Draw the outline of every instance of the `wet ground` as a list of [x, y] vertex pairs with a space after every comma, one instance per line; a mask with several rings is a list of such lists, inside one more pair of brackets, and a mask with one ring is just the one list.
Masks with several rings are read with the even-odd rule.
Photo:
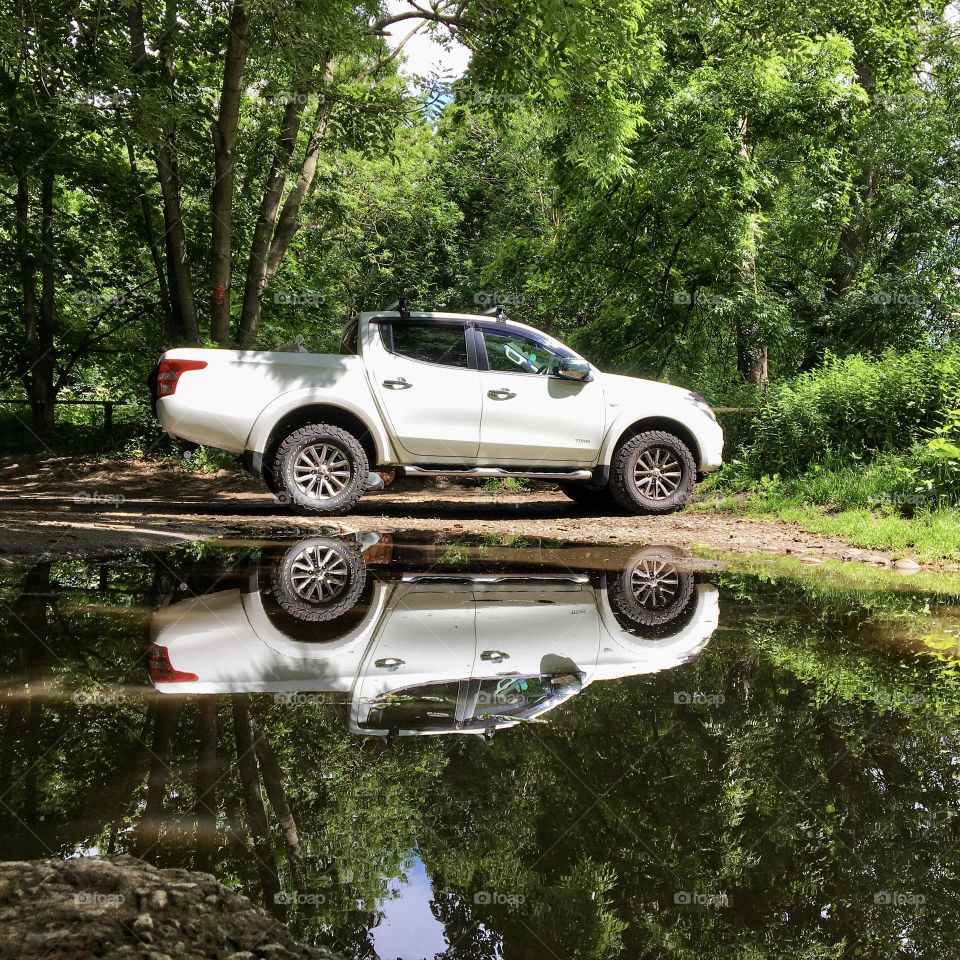
[[951, 957], [958, 937], [960, 813], [960, 596], [922, 592], [906, 579], [895, 590], [732, 572], [661, 546], [562, 543], [530, 537], [364, 531], [360, 534], [188, 544], [171, 551], [33, 562], [0, 571], [0, 860], [130, 854], [161, 866], [203, 870], [262, 904], [300, 939], [357, 958], [419, 958]]
[[[382, 492], [365, 494], [351, 515], [333, 518], [299, 517], [267, 493], [261, 482], [237, 468], [210, 473], [192, 472], [168, 461], [133, 460], [94, 462], [65, 455], [0, 460], [0, 565], [27, 557], [62, 557], [126, 552], [135, 548], [156, 549], [211, 536], [294, 536], [329, 529], [383, 533], [416, 530], [438, 535], [447, 533], [492, 536], [516, 535], [597, 543], [655, 542], [686, 550], [706, 550], [800, 558], [812, 565], [828, 559], [889, 568], [898, 560], [912, 569], [910, 552], [858, 549], [838, 539], [809, 533], [792, 523], [689, 510], [665, 516], [632, 516], [610, 511], [590, 511], [575, 504], [553, 485], [542, 483], [523, 491], [400, 480]], [[938, 563], [937, 569], [956, 572], [957, 564]]]

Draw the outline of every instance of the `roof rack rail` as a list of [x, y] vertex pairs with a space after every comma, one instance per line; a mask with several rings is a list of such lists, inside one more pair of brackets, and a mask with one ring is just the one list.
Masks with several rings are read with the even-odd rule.
[[410, 320], [410, 312], [405, 298], [402, 297], [390, 304], [384, 309], [388, 311], [398, 310], [401, 320]]
[[494, 316], [497, 322], [505, 322], [510, 319], [506, 314], [504, 305], [500, 304], [495, 307], [491, 307], [481, 313], [484, 316]]

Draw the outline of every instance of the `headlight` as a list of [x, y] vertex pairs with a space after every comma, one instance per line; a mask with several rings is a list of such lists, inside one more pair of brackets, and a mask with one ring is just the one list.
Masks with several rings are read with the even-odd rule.
[[718, 422], [716, 415], [704, 396], [694, 391], [689, 391], [689, 395], [696, 407], [715, 423]]

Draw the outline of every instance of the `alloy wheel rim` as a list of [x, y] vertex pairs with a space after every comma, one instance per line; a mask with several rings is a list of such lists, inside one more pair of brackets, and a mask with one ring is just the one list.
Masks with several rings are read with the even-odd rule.
[[636, 601], [644, 608], [650, 610], [659, 610], [666, 607], [675, 600], [679, 593], [680, 575], [676, 567], [658, 558], [649, 558], [640, 561], [631, 573], [631, 588]]
[[346, 488], [352, 473], [351, 465], [344, 451], [337, 445], [330, 443], [308, 445], [299, 454], [293, 466], [294, 480], [298, 489], [304, 496], [319, 500], [328, 500], [338, 495]]
[[323, 603], [331, 601], [343, 593], [349, 580], [349, 569], [344, 559], [335, 549], [322, 545], [313, 545], [306, 548], [293, 560], [290, 570], [290, 578], [294, 591], [303, 599], [312, 603]]
[[644, 451], [638, 456], [634, 470], [634, 482], [640, 494], [649, 499], [658, 501], [667, 499], [675, 493], [680, 486], [682, 478], [682, 465], [677, 455], [667, 447], [655, 446]]

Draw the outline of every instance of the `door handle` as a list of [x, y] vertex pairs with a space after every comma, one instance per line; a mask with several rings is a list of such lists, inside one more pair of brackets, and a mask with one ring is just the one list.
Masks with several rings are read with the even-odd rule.
[[506, 388], [499, 388], [497, 389], [492, 389], [488, 391], [488, 396], [495, 399], [509, 399], [515, 397], [516, 393]]
[[404, 660], [394, 657], [380, 659], [375, 661], [375, 667], [391, 670], [395, 670], [406, 663]]
[[509, 654], [502, 651], [492, 650], [486, 650], [481, 653], [480, 657], [481, 661], [485, 661], [497, 663], [501, 663], [505, 660], [510, 658]]
[[405, 389], [410, 387], [413, 385], [403, 377], [399, 377], [395, 379], [389, 379], [382, 381], [382, 385], [390, 388]]

